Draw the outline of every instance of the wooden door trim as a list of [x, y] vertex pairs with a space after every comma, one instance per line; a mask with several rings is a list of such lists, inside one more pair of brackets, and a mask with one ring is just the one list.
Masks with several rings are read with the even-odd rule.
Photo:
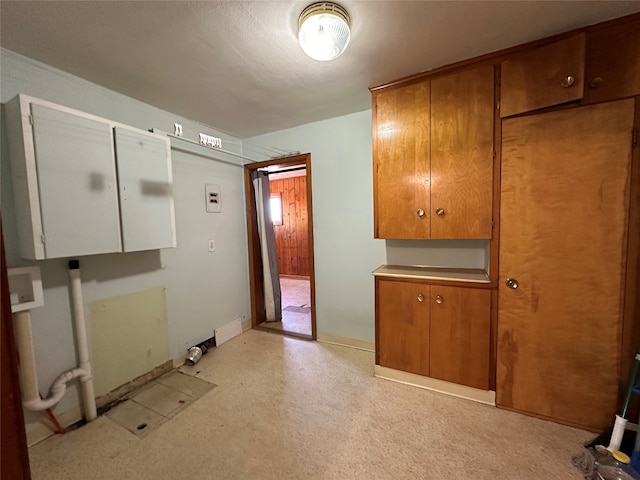
[[[247, 231], [251, 308], [251, 320], [252, 328], [256, 328], [263, 322], [264, 314], [260, 314], [260, 305], [264, 305], [264, 294], [261, 288], [262, 280], [261, 258], [256, 254], [259, 241], [256, 225], [255, 195], [252, 188], [251, 173], [258, 169], [273, 166], [280, 166], [284, 167], [296, 165], [305, 165], [306, 173], [308, 233], [309, 251], [309, 266], [312, 340], [317, 340], [315, 289], [315, 273], [313, 227], [312, 188], [311, 153], [305, 153], [259, 162], [244, 165], [245, 200]], [[293, 336], [299, 336], [303, 338], [307, 336], [293, 334]]]
[[24, 418], [19, 384], [18, 365], [18, 356], [15, 344], [11, 311], [4, 244], [0, 219], [1, 267], [1, 276], [0, 280], [1, 288], [1, 311], [0, 315], [1, 359], [0, 363], [2, 367], [1, 382], [1, 439], [0, 443], [1, 449], [0, 456], [3, 460], [0, 469], [0, 478], [9, 478], [19, 480], [30, 480], [31, 478]]

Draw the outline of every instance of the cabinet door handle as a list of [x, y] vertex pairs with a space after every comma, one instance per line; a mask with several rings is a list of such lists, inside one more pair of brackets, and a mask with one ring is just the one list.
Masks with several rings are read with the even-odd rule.
[[435, 298], [435, 302], [438, 304], [443, 304], [444, 300], [442, 296], [441, 295], [437, 295]]
[[508, 278], [505, 283], [505, 285], [509, 288], [514, 289], [514, 290], [518, 288], [519, 285], [517, 280], [513, 278]]
[[590, 83], [590, 87], [593, 89], [599, 88], [603, 83], [604, 81], [602, 77], [596, 77], [592, 79]]
[[571, 75], [569, 75], [565, 77], [561, 83], [561, 86], [565, 88], [571, 87], [575, 82], [575, 78]]
[[421, 293], [420, 293], [417, 295], [417, 299], [419, 302], [423, 302], [424, 300], [424, 295]]
[[446, 212], [445, 211], [443, 208], [436, 208], [435, 213], [439, 216], [441, 217], [445, 215]]
[[425, 210], [420, 208], [421, 209], [417, 209], [416, 214], [417, 212], [418, 217], [424, 217], [425, 215]]

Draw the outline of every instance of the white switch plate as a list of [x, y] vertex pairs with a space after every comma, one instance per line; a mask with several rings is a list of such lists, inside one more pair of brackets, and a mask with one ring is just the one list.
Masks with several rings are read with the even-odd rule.
[[214, 252], [215, 250], [215, 240], [211, 239], [208, 242], [208, 251], [210, 252]]
[[206, 211], [209, 213], [217, 213], [221, 212], [221, 199], [220, 186], [215, 184], [205, 184], [205, 191]]

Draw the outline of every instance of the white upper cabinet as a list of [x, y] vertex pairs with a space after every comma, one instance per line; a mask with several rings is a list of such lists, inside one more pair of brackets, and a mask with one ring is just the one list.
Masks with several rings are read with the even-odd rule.
[[176, 246], [173, 207], [171, 165], [169, 140], [165, 137], [140, 130], [24, 95], [20, 95], [6, 104], [7, 128], [20, 256], [26, 259], [45, 259], [172, 247]]
[[169, 138], [159, 135], [123, 127], [115, 127], [115, 140], [120, 200], [120, 211], [123, 235], [123, 248], [125, 252], [172, 247], [176, 246]]

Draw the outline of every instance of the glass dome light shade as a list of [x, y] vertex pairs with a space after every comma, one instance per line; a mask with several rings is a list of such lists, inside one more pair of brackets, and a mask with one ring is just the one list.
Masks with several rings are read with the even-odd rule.
[[325, 61], [335, 59], [343, 53], [350, 40], [349, 18], [345, 9], [336, 4], [328, 2], [320, 2], [308, 6], [301, 14], [299, 18], [299, 29], [298, 40], [304, 52], [310, 57], [319, 61]]

